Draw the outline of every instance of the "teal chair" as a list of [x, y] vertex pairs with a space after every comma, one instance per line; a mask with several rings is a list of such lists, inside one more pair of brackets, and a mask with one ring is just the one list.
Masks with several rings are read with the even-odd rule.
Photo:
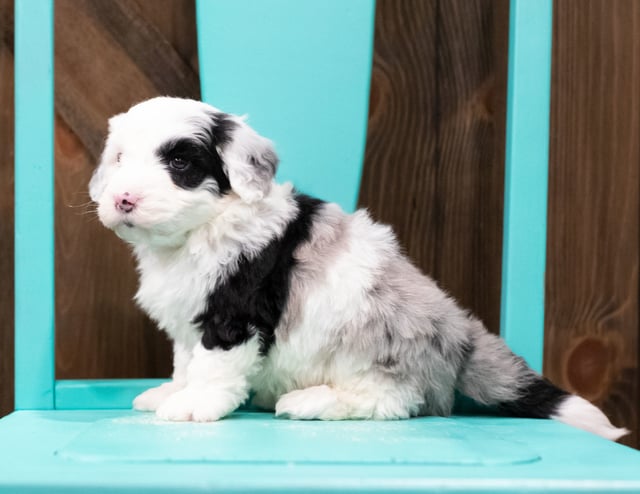
[[[486, 416], [427, 417], [395, 422], [299, 422], [273, 419], [273, 415], [244, 410], [214, 424], [160, 423], [153, 415], [130, 411], [131, 399], [155, 380], [56, 381], [54, 372], [53, 153], [53, 2], [17, 0], [15, 20], [16, 102], [16, 232], [15, 245], [16, 411], [0, 421], [0, 492], [230, 492], [583, 492], [640, 492], [640, 452], [553, 421], [501, 418]], [[281, 179], [293, 179], [303, 190], [338, 201], [349, 210], [355, 206], [364, 149], [374, 13], [374, 0], [302, 0], [228, 1], [201, 0], [198, 4], [200, 58], [204, 99], [233, 112], [250, 112], [254, 127], [275, 140], [282, 155]], [[543, 308], [551, 18], [551, 0], [512, 0], [511, 19], [502, 331], [509, 344], [539, 370], [542, 365]], [[317, 134], [333, 145], [316, 153], [307, 152]], [[236, 25], [254, 38], [236, 37]]]

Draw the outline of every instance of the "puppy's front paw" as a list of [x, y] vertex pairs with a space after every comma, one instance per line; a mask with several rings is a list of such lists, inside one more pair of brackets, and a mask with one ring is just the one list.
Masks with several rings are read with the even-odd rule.
[[188, 421], [192, 419], [193, 410], [196, 405], [197, 397], [194, 392], [186, 388], [171, 395], [157, 408], [156, 413], [157, 416], [162, 419], [172, 421]]
[[159, 418], [170, 421], [186, 421], [207, 422], [219, 420], [236, 409], [239, 404], [237, 399], [235, 399], [233, 394], [215, 387], [201, 387], [189, 386], [168, 397], [158, 408], [156, 413]]
[[157, 387], [151, 388], [145, 391], [136, 397], [133, 402], [133, 408], [140, 411], [155, 411], [167, 397], [183, 388], [184, 384], [173, 381], [164, 383]]

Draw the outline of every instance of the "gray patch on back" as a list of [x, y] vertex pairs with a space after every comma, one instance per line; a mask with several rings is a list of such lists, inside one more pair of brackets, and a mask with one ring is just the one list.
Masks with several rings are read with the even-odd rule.
[[290, 294], [277, 331], [277, 338], [285, 341], [290, 330], [300, 324], [304, 304], [308, 298], [309, 290], [326, 276], [327, 268], [335, 259], [345, 247], [346, 238], [345, 233], [348, 216], [335, 204], [327, 203], [320, 207], [315, 215], [309, 241], [298, 247], [294, 254], [297, 265], [291, 276]]
[[317, 213], [309, 242], [298, 248], [295, 254], [298, 266], [292, 275], [290, 297], [277, 334], [277, 339], [286, 339], [301, 321], [304, 305], [316, 286], [321, 285], [333, 263], [350, 248], [351, 235], [361, 235], [371, 244], [381, 262], [371, 273], [370, 279], [363, 281], [360, 294], [354, 294], [354, 300], [359, 302], [356, 317], [350, 318], [343, 326], [332, 330], [332, 346], [324, 350], [338, 359], [346, 356], [370, 363], [367, 373], [379, 373], [384, 380], [391, 379], [408, 399], [409, 414], [450, 415], [456, 388], [479, 402], [488, 404], [516, 399], [519, 388], [531, 373], [523, 362], [513, 355], [502, 340], [486, 331], [481, 322], [471, 317], [430, 278], [421, 273], [400, 251], [397, 241], [388, 227], [372, 222], [364, 211], [348, 216], [335, 205], [327, 204]]

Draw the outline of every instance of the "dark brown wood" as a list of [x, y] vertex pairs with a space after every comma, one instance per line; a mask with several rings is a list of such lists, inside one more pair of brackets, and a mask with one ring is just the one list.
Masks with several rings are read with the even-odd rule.
[[14, 182], [13, 163], [13, 140], [14, 136], [13, 113], [13, 73], [13, 0], [0, 0], [0, 197], [0, 417], [13, 410], [13, 333], [14, 302], [13, 291], [13, 262], [14, 258], [13, 239], [13, 186]]
[[377, 4], [374, 59], [369, 124], [364, 172], [360, 194], [360, 205], [368, 207], [376, 219], [392, 224], [409, 256], [465, 306], [481, 317], [492, 331], [497, 332], [499, 324], [503, 187], [503, 146], [505, 103], [508, 3], [481, 0], [411, 1], [379, 0]]
[[[58, 378], [87, 378], [168, 376], [171, 368], [170, 348], [166, 339], [132, 302], [138, 281], [131, 254], [123, 242], [100, 225], [89, 203], [87, 184], [102, 146], [108, 117], [127, 108], [133, 103], [155, 96], [168, 94], [199, 98], [198, 77], [193, 67], [196, 50], [194, 1], [179, 0], [151, 3], [120, 0], [106, 3], [99, 0], [57, 0], [56, 7], [56, 107], [60, 117], [56, 122], [56, 289], [56, 373]], [[172, 44], [179, 37], [176, 49]]]
[[639, 342], [638, 310], [640, 138], [640, 3], [626, 0], [565, 0], [555, 3], [550, 165], [549, 225], [545, 359], [545, 372], [557, 383], [599, 404], [615, 423], [633, 430], [623, 443], [639, 446], [640, 383], [638, 376]]
[[[56, 110], [78, 136], [93, 158], [97, 160], [102, 148], [108, 117], [127, 109], [133, 104], [153, 96], [168, 95], [199, 98], [199, 81], [190, 61], [186, 62], [156, 25], [146, 19], [137, 3], [131, 0], [114, 0], [107, 2], [99, 0], [60, 0], [56, 5]], [[174, 12], [173, 21], [180, 27], [188, 21], [195, 26], [195, 12], [193, 7]], [[195, 29], [192, 29], [189, 42], [182, 42], [180, 46], [195, 46]], [[162, 28], [167, 29], [172, 24], [164, 20]], [[188, 35], [182, 27], [179, 33]], [[175, 35], [172, 28], [168, 35]]]
[[136, 5], [142, 17], [157, 28], [186, 64], [192, 69], [196, 79], [196, 88], [189, 89], [199, 92], [198, 63], [197, 37], [195, 19], [195, 0], [135, 0]]

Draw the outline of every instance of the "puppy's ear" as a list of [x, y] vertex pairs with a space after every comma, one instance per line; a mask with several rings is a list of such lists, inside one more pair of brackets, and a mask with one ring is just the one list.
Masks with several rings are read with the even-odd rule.
[[232, 190], [245, 202], [252, 203], [261, 199], [268, 194], [278, 163], [278, 158], [271, 141], [261, 136], [239, 118], [232, 137], [221, 152]]
[[115, 148], [113, 141], [113, 131], [117, 126], [117, 122], [123, 114], [119, 114], [109, 119], [109, 131], [103, 152], [98, 165], [94, 171], [89, 183], [89, 193], [92, 201], [97, 202], [100, 198], [106, 187], [106, 172], [108, 164], [115, 162], [117, 159], [117, 151]]

